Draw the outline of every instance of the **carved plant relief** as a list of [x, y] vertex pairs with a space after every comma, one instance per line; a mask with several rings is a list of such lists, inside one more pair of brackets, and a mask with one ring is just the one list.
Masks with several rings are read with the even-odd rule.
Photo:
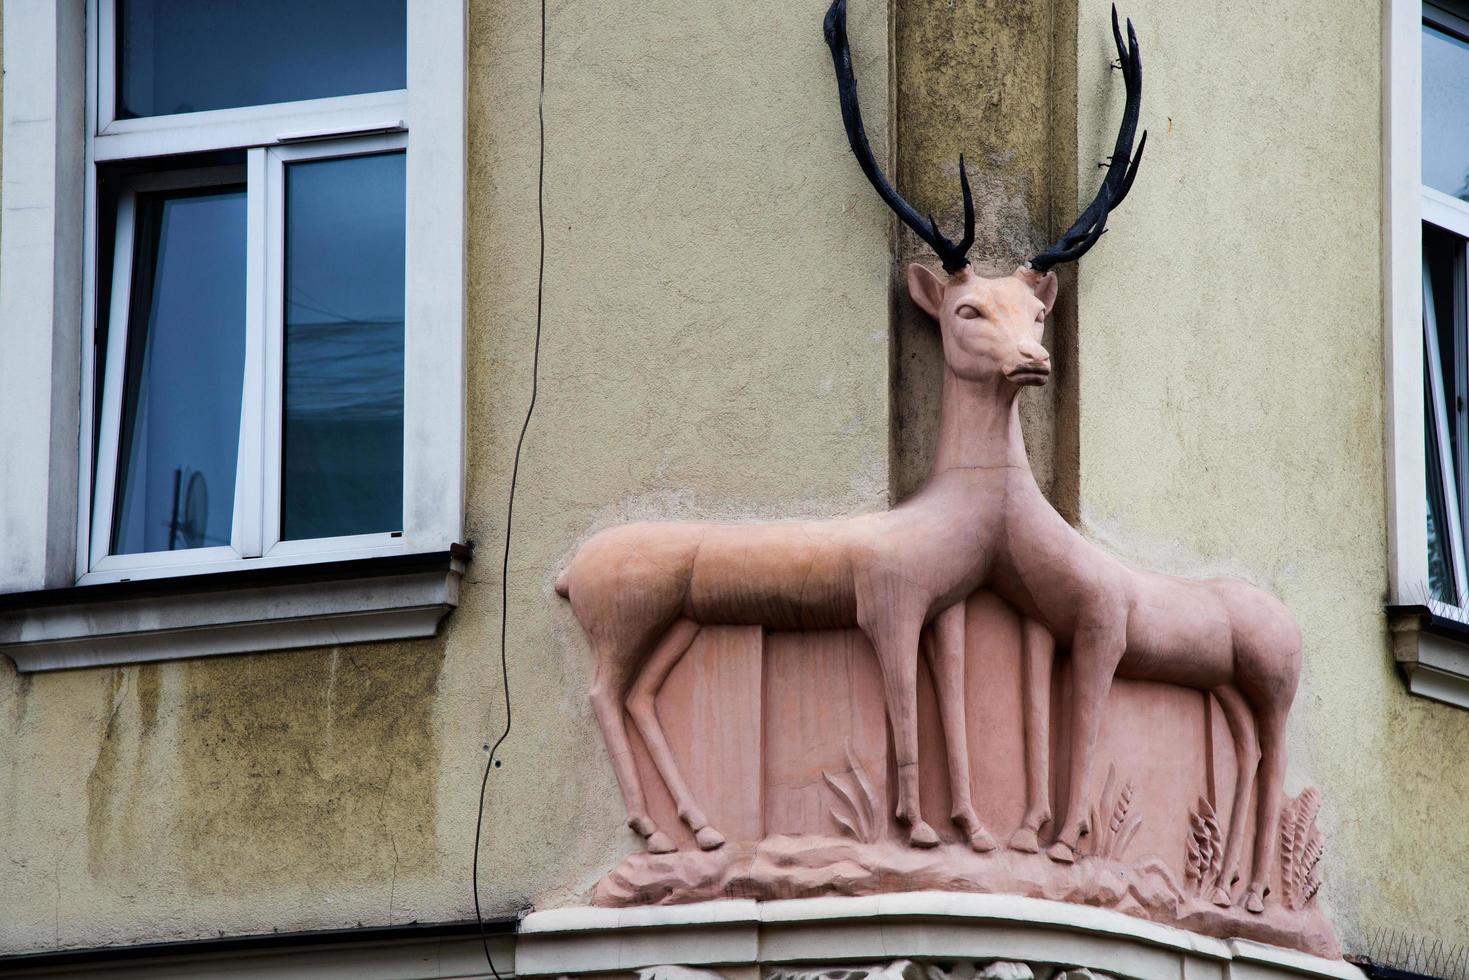
[[845, 745], [847, 768], [837, 773], [823, 772], [823, 778], [835, 797], [831, 809], [831, 816], [850, 837], [862, 844], [875, 844], [885, 836], [886, 826], [883, 801], [879, 799], [873, 785], [860, 761], [854, 758], [849, 740]]
[[1122, 861], [1142, 821], [1141, 814], [1133, 810], [1132, 804], [1135, 788], [1130, 779], [1117, 786], [1115, 765], [1111, 765], [1097, 806], [1092, 810], [1090, 838], [1091, 842], [1091, 855], [1114, 861]]
[[1324, 850], [1324, 838], [1314, 821], [1322, 803], [1320, 791], [1313, 787], [1309, 787], [1286, 805], [1282, 823], [1281, 873], [1285, 904], [1293, 910], [1303, 909], [1318, 892], [1321, 884], [1319, 876], [1319, 863]]
[[[1336, 956], [1335, 940], [1313, 903], [1321, 845], [1315, 790], [1285, 804], [1286, 721], [1300, 677], [1301, 635], [1292, 614], [1272, 595], [1239, 579], [1183, 579], [1133, 568], [1096, 546], [1055, 512], [1033, 479], [1018, 419], [1021, 389], [1046, 384], [1052, 364], [1042, 336], [1059, 287], [1054, 267], [1080, 258], [1096, 244], [1135, 181], [1143, 151], [1141, 50], [1132, 24], [1111, 20], [1124, 94], [1121, 125], [1097, 195], [1055, 243], [1004, 277], [983, 277], [968, 262], [976, 213], [963, 159], [958, 163], [965, 231], [952, 241], [892, 188], [866, 141], [846, 31], [846, 0], [835, 0], [825, 19], [844, 126], [859, 167], [894, 213], [935, 250], [943, 273], [915, 263], [906, 271], [909, 296], [936, 321], [945, 364], [936, 452], [924, 487], [889, 511], [841, 519], [754, 524], [638, 523], [604, 529], [585, 542], [555, 581], [588, 639], [595, 666], [590, 698], [633, 830], [646, 844], [597, 886], [599, 904], [630, 905], [730, 897], [779, 898], [931, 888], [1004, 892], [1095, 904], [1221, 936], [1244, 936]], [[1092, 776], [1097, 755], [1112, 761], [1099, 795]]]
[[1223, 842], [1218, 820], [1210, 803], [1201, 795], [1196, 807], [1189, 812], [1189, 837], [1187, 843], [1187, 860], [1184, 877], [1195, 895], [1202, 895], [1207, 890], [1212, 890], [1222, 870]]

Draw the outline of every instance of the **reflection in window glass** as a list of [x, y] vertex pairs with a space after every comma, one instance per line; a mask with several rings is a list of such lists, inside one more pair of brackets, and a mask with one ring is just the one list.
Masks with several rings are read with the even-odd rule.
[[1469, 43], [1435, 27], [1425, 24], [1423, 28], [1422, 71], [1423, 183], [1446, 194], [1469, 201]]
[[[1446, 603], [1457, 604], [1455, 583], [1453, 578], [1448, 525], [1444, 491], [1444, 473], [1440, 465], [1437, 430], [1430, 396], [1425, 398], [1425, 419], [1427, 471], [1426, 475], [1429, 590], [1432, 597]], [[1430, 379], [1425, 371], [1425, 392], [1429, 391]]]
[[396, 153], [289, 164], [286, 187], [285, 357], [281, 539], [292, 540], [402, 529], [405, 216], [404, 155]]
[[[1465, 346], [1464, 243], [1458, 236], [1425, 222], [1422, 242], [1425, 285], [1423, 314], [1425, 335], [1424, 391], [1429, 591], [1434, 598], [1456, 605], [1463, 571], [1456, 570], [1455, 553], [1462, 543], [1452, 539], [1457, 517], [1464, 510], [1465, 488], [1461, 485], [1469, 426], [1466, 399], [1469, 376], [1469, 352]], [[1437, 365], [1430, 359], [1437, 350]]]
[[406, 0], [189, 0], [117, 0], [117, 116], [123, 118], [171, 114], [401, 89], [406, 85]]
[[1461, 441], [1464, 427], [1465, 379], [1461, 373], [1464, 368], [1463, 345], [1458, 339], [1463, 304], [1457, 300], [1460, 267], [1462, 263], [1462, 240], [1450, 232], [1426, 223], [1423, 227], [1423, 257], [1430, 284], [1429, 300], [1433, 309], [1425, 309], [1425, 316], [1431, 316], [1430, 324], [1435, 328], [1440, 356], [1440, 371], [1447, 414], [1446, 423], [1449, 432], [1448, 459], [1463, 459]]
[[244, 360], [246, 217], [244, 190], [139, 197], [136, 242], [111, 553], [120, 555], [230, 544]]

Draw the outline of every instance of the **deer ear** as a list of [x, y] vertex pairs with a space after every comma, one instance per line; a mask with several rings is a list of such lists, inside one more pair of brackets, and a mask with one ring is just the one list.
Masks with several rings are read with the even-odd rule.
[[1042, 301], [1047, 314], [1052, 310], [1058, 294], [1058, 280], [1054, 272], [1048, 272], [1043, 275], [1038, 275], [1033, 271], [1022, 267], [1017, 273], [1026, 282], [1030, 285], [1035, 296]]
[[931, 317], [938, 318], [945, 283], [940, 277], [925, 265], [916, 262], [909, 265], [907, 272], [907, 280], [911, 299]]

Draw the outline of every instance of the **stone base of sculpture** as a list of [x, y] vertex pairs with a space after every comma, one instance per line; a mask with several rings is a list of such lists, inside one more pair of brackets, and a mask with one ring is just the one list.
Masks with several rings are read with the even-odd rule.
[[1349, 963], [1243, 939], [1218, 940], [1094, 906], [1009, 895], [916, 891], [860, 897], [824, 897], [765, 902], [740, 899], [628, 908], [564, 908], [535, 911], [522, 920], [516, 937], [515, 970], [518, 977], [585, 977], [589, 980], [1110, 980], [1196, 980], [1203, 977], [1245, 977], [1260, 980], [1363, 980], [1362, 972]]
[[1043, 855], [1006, 850], [977, 854], [960, 843], [918, 850], [895, 839], [863, 844], [849, 839], [781, 835], [749, 845], [702, 851], [631, 855], [597, 885], [594, 903], [612, 907], [686, 903], [731, 898], [746, 898], [761, 901], [833, 895], [857, 896], [904, 891], [958, 891], [999, 893], [1091, 905], [1209, 935], [1235, 937], [1291, 948], [1334, 960], [1341, 955], [1330, 926], [1314, 903], [1299, 911], [1271, 902], [1264, 914], [1249, 913], [1242, 907], [1219, 908], [1192, 890], [1158, 857], [1143, 857], [1122, 861], [1098, 857], [1063, 866]]
[[[894, 815], [897, 777], [877, 660], [858, 630], [769, 631], [756, 627], [705, 627], [662, 686], [655, 704], [674, 752], [712, 826], [728, 840], [718, 849], [702, 850], [658, 780], [652, 760], [634, 729], [631, 748], [648, 788], [647, 807], [678, 848], [670, 853], [633, 853], [595, 887], [594, 902], [607, 907], [667, 905], [735, 898], [763, 900], [823, 896], [856, 896], [925, 890], [1011, 894], [1093, 905], [1214, 937], [1249, 939], [1332, 958], [1341, 954], [1315, 898], [1323, 842], [1315, 821], [1322, 797], [1309, 787], [1287, 803], [1264, 913], [1249, 913], [1242, 904], [1248, 857], [1225, 907], [1213, 903], [1238, 766], [1226, 720], [1209, 694], [1169, 685], [1120, 679], [1113, 685], [1096, 749], [1101, 772], [1090, 792], [1089, 831], [1071, 864], [1055, 862], [1043, 851], [1063, 812], [1040, 828], [1038, 854], [1005, 846], [1022, 821], [1026, 804], [1020, 671], [1021, 623], [1014, 610], [984, 591], [965, 603], [965, 674], [970, 772], [975, 809], [1000, 846], [977, 854], [954, 823], [945, 745], [927, 667], [920, 678], [919, 718], [923, 815], [942, 839], [937, 848], [914, 848]], [[1067, 665], [1062, 655], [1053, 680], [1052, 779], [1065, 772]]]

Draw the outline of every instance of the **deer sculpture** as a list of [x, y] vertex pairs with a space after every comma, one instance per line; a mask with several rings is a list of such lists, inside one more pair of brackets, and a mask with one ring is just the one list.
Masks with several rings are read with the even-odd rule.
[[964, 600], [986, 586], [1022, 612], [1027, 809], [1010, 847], [1036, 852], [1042, 827], [1050, 821], [1047, 756], [1052, 662], [1057, 646], [1070, 650], [1072, 677], [1070, 768], [1063, 823], [1047, 854], [1057, 862], [1071, 862], [1086, 828], [1088, 788], [1101, 711], [1114, 675], [1170, 682], [1211, 692], [1218, 698], [1236, 744], [1239, 768], [1223, 869], [1211, 897], [1230, 905], [1256, 769], [1260, 785], [1254, 860], [1246, 907], [1261, 912], [1281, 807], [1285, 721], [1299, 673], [1300, 637], [1294, 621], [1277, 599], [1240, 581], [1187, 581], [1135, 570], [1093, 546], [1053, 510], [1033, 479], [1022, 438], [1017, 397], [1022, 387], [1045, 384], [1051, 368], [1041, 333], [1058, 291], [1053, 266], [1078, 259], [1096, 243], [1135, 178], [1147, 134], [1133, 148], [1140, 109], [1142, 59], [1130, 21], [1125, 45], [1113, 8], [1113, 32], [1126, 88], [1126, 106], [1113, 155], [1096, 198], [1058, 241], [1008, 276], [991, 279], [974, 273], [966, 256], [974, 240], [974, 206], [962, 156], [959, 169], [966, 232], [955, 244], [907, 203], [883, 176], [864, 135], [847, 37], [845, 0], [834, 0], [825, 20], [847, 136], [859, 165], [888, 207], [938, 253], [946, 278], [917, 263], [907, 270], [908, 289], [917, 305], [938, 321], [945, 363], [938, 442], [930, 474], [922, 489], [889, 511], [837, 520], [763, 524], [637, 523], [601, 531], [583, 545], [555, 583], [589, 638], [596, 665], [590, 698], [626, 804], [629, 824], [655, 853], [675, 849], [647, 812], [625, 725], [631, 715], [682, 818], [704, 850], [724, 844], [687, 788], [658, 719], [654, 698], [703, 625], [752, 625], [788, 629], [860, 628], [879, 661], [898, 774], [896, 815], [914, 847], [933, 847], [939, 839], [920, 814], [917, 723], [917, 662], [922, 648], [930, 658], [950, 770], [954, 821], [978, 852], [997, 846], [973, 810], [964, 713]]

